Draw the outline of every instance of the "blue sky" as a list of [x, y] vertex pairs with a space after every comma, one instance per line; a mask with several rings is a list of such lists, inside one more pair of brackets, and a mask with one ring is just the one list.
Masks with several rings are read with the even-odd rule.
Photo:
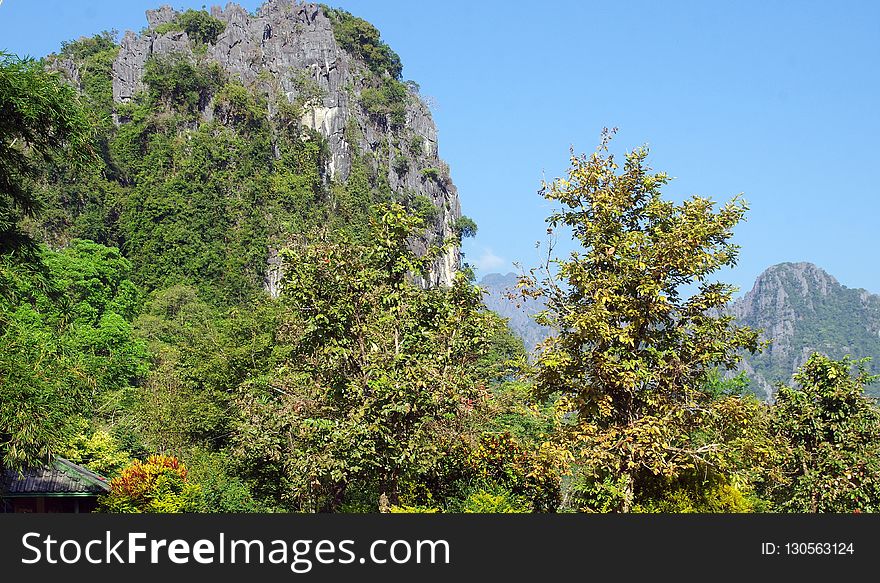
[[[674, 199], [697, 193], [722, 201], [742, 192], [752, 208], [735, 236], [742, 249], [739, 266], [721, 276], [747, 291], [763, 268], [782, 261], [811, 261], [826, 269], [845, 285], [880, 292], [880, 261], [877, 251], [880, 186], [875, 178], [880, 158], [880, 2], [707, 2], [473, 1], [340, 0], [332, 3], [372, 22], [404, 61], [404, 78], [416, 80], [431, 101], [439, 131], [441, 155], [448, 161], [466, 213], [479, 223], [479, 235], [465, 244], [466, 259], [479, 267], [478, 274], [513, 270], [512, 260], [529, 267], [539, 261], [534, 242], [544, 239], [547, 204], [536, 194], [541, 181], [565, 174], [571, 146], [578, 152], [593, 151], [603, 126], [620, 127], [613, 149], [620, 151], [648, 143], [654, 168], [676, 177], [665, 192]], [[137, 30], [145, 26], [144, 10], [162, 2], [4, 0], [0, 8], [0, 49], [39, 56], [58, 49], [62, 41], [106, 29]], [[172, 6], [201, 8], [205, 3], [179, 0]], [[239, 3], [252, 10], [262, 2], [246, 0]]]

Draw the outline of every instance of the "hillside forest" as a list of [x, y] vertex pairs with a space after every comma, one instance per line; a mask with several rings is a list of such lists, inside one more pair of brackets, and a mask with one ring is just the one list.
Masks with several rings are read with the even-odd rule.
[[[739, 248], [730, 239], [749, 209], [739, 196], [724, 203], [696, 195], [679, 203], [664, 195], [670, 176], [651, 168], [646, 147], [612, 154], [613, 130], [604, 132], [595, 151], [571, 157], [568, 175], [545, 183], [540, 194], [556, 209], [546, 218], [549, 236], [570, 238], [576, 251], [522, 271], [512, 302], [540, 300], [536, 321], [549, 332], [532, 357], [504, 319], [488, 309], [466, 262], [448, 285], [428, 285], [439, 258], [476, 232], [474, 221], [460, 216], [449, 237], [425, 237], [440, 212], [431, 199], [414, 191], [402, 196], [387, 179], [424, 148], [405, 132], [413, 83], [403, 81], [400, 60], [369, 22], [322, 6], [338, 45], [363, 67], [358, 106], [388, 137], [373, 151], [355, 151], [345, 181], [329, 174], [327, 138], [303, 121], [319, 91], [304, 78], [295, 99], [279, 99], [269, 77], [247, 86], [204, 56], [225, 25], [205, 11], [184, 11], [155, 34], [186, 33], [195, 50], [187, 55], [149, 57], [141, 92], [128, 103], [114, 99], [111, 68], [121, 48], [111, 31], [65, 43], [58, 54], [36, 60], [0, 53], [0, 476], [12, 475], [60, 456], [108, 478], [111, 490], [99, 500], [98, 512], [385, 512], [416, 513], [612, 512], [871, 512], [880, 509], [880, 410], [864, 390], [873, 380], [862, 361], [814, 354], [770, 401], [756, 397], [738, 366], [742, 358], [767, 348], [758, 333], [726, 311], [735, 289], [714, 279], [717, 271], [736, 264]], [[266, 292], [268, 250], [277, 249], [278, 294]], [[442, 184], [449, 169], [424, 168], [419, 181]], [[65, 73], [63, 62], [76, 64], [76, 83]]]

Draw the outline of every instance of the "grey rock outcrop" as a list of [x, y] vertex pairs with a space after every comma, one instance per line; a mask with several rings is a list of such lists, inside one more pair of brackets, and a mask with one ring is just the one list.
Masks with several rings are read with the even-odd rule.
[[81, 85], [81, 78], [79, 70], [74, 60], [68, 57], [69, 58], [55, 58], [48, 60], [47, 67], [50, 71], [54, 71], [58, 72], [74, 86], [79, 88]]
[[[446, 166], [438, 156], [437, 131], [429, 110], [414, 90], [410, 89], [406, 105], [405, 126], [398, 130], [388, 130], [359, 105], [359, 95], [368, 85], [368, 65], [341, 48], [335, 40], [331, 21], [319, 5], [288, 0], [269, 0], [253, 14], [233, 3], [211, 9], [211, 14], [227, 26], [202, 58], [218, 64], [227, 75], [247, 86], [259, 86], [274, 99], [283, 97], [292, 102], [302, 90], [304, 78], [319, 89], [320, 98], [310, 104], [301, 122], [326, 137], [330, 153], [326, 174], [329, 180], [346, 181], [356, 152], [370, 154], [374, 172], [383, 173], [396, 197], [403, 198], [417, 194], [427, 197], [437, 210], [437, 217], [423, 238], [412, 243], [416, 252], [423, 252], [429, 245], [454, 236], [454, 224], [461, 214], [459, 198]], [[113, 97], [116, 102], [127, 102], [144, 89], [143, 78], [146, 62], [151, 56], [179, 53], [195, 58], [194, 45], [184, 32], [175, 31], [159, 34], [156, 30], [160, 25], [174, 21], [178, 13], [164, 5], [161, 9], [147, 11], [148, 28], [139, 35], [128, 31], [122, 39], [120, 53], [113, 65]], [[428, 285], [449, 285], [460, 265], [460, 251], [455, 246], [438, 258], [433, 267]], [[397, 155], [404, 161], [389, 160], [388, 145], [392, 140], [400, 144]], [[423, 169], [437, 169], [437, 179], [430, 175], [434, 172], [422, 173]], [[203, 114], [207, 120], [212, 112], [207, 107]]]

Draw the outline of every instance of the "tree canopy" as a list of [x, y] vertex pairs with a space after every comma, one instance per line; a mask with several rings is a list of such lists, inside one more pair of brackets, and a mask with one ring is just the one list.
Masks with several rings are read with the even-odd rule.
[[47, 71], [42, 62], [31, 59], [22, 59], [4, 52], [0, 52], [0, 130], [0, 293], [5, 293], [11, 276], [8, 272], [10, 263], [14, 262], [35, 271], [39, 268], [34, 239], [22, 228], [21, 220], [35, 215], [40, 206], [34, 187], [47, 162], [54, 159], [62, 159], [65, 164], [81, 167], [92, 161], [90, 147], [91, 126], [74, 89], [63, 82], [58, 74]]
[[863, 362], [857, 363], [855, 374], [851, 373], [854, 364], [848, 359], [834, 361], [820, 354], [814, 354], [793, 378], [797, 386], [779, 386], [772, 422], [772, 432], [780, 444], [777, 480], [767, 484], [769, 492], [781, 509], [797, 512], [876, 512], [880, 507], [880, 414], [874, 400], [864, 396], [864, 386], [876, 379], [865, 372]]
[[[653, 173], [646, 163], [648, 149], [640, 148], [627, 153], [621, 169], [608, 149], [609, 132], [596, 152], [589, 156], [572, 156], [568, 177], [544, 185], [543, 196], [561, 207], [547, 219], [551, 229], [570, 230], [579, 248], [568, 257], [548, 264], [544, 280], [529, 274], [520, 281], [526, 294], [544, 299], [547, 307], [538, 319], [558, 331], [543, 347], [536, 364], [535, 390], [539, 398], [559, 397], [557, 404], [573, 453], [623, 513], [631, 510], [645, 476], [672, 476], [708, 462], [724, 445], [695, 441], [692, 434], [711, 413], [713, 402], [705, 387], [709, 373], [717, 367], [729, 368], [736, 364], [741, 349], [756, 350], [757, 334], [721, 312], [731, 297], [734, 288], [708, 279], [719, 268], [735, 264], [738, 248], [729, 241], [734, 226], [742, 219], [747, 207], [738, 197], [717, 209], [711, 199], [695, 196], [679, 204], [663, 200], [660, 190], [670, 181], [666, 173]], [[683, 287], [696, 284], [697, 290], [688, 297]]]

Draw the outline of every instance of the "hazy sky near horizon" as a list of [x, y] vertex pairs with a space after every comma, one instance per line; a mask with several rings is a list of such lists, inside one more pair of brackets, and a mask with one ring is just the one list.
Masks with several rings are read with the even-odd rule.
[[[810, 261], [824, 268], [845, 285], [880, 292], [880, 260], [877, 249], [880, 190], [876, 178], [880, 161], [880, 2], [781, 2], [777, 1], [687, 2], [548, 0], [544, 2], [444, 0], [430, 3], [398, 0], [340, 0], [327, 2], [371, 21], [404, 62], [404, 78], [417, 81], [431, 102], [439, 133], [441, 156], [448, 162], [466, 214], [477, 220], [479, 234], [464, 245], [467, 258], [482, 273], [514, 271], [513, 260], [530, 267], [540, 261], [535, 241], [544, 241], [549, 205], [537, 195], [541, 181], [565, 174], [570, 152], [592, 152], [605, 125], [621, 128], [612, 145], [617, 153], [644, 144], [650, 145], [652, 166], [677, 178], [664, 191], [675, 200], [697, 193], [722, 202], [741, 192], [752, 208], [735, 236], [742, 249], [738, 267], [720, 276], [747, 291], [763, 268], [784, 261]], [[204, 1], [116, 1], [5, 0], [0, 7], [0, 50], [39, 57], [59, 49], [61, 42], [108, 29], [139, 30], [146, 25], [144, 10], [167, 2], [176, 8], [202, 8]], [[244, 0], [238, 3], [253, 11], [262, 1]]]

